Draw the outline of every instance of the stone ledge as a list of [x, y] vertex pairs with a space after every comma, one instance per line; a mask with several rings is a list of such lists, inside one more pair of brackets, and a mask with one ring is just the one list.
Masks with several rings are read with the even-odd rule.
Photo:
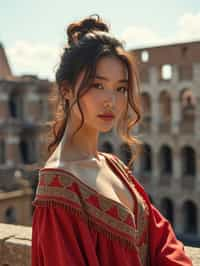
[[[32, 233], [32, 229], [31, 227], [15, 225], [6, 224], [0, 223], [0, 266], [31, 266], [31, 245]], [[194, 266], [199, 266], [200, 264], [200, 248], [188, 247], [189, 246], [185, 247], [186, 252], [191, 259], [192, 259], [193, 265]]]
[[31, 247], [32, 229], [31, 227], [15, 225], [6, 224], [0, 223], [0, 260], [1, 266], [5, 266], [3, 265], [10, 266], [30, 266], [31, 264]]

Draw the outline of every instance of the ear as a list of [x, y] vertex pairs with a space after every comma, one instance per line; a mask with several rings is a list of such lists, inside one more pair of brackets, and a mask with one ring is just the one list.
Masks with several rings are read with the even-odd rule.
[[67, 81], [63, 81], [63, 82], [60, 89], [61, 90], [61, 94], [64, 95], [62, 96], [68, 100], [71, 100], [73, 96], [72, 90]]

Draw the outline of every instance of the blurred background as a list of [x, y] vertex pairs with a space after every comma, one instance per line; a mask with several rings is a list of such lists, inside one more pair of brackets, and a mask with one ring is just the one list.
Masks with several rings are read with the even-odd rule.
[[[195, 246], [200, 246], [200, 113], [200, 2], [193, 0], [183, 2], [178, 0], [158, 1], [112, 1], [70, 1], [9, 0], [0, 2], [0, 222], [10, 224], [31, 225], [33, 210], [31, 203], [34, 197], [38, 179], [39, 164], [45, 159], [47, 140], [46, 135], [49, 130], [49, 122], [53, 119], [54, 107], [48, 99], [55, 89], [55, 71], [60, 59], [62, 49], [66, 43], [66, 29], [69, 23], [97, 13], [111, 26], [111, 32], [125, 43], [125, 48], [138, 57], [141, 85], [142, 119], [138, 125], [133, 129], [133, 133], [144, 143], [144, 151], [134, 164], [132, 171], [134, 175], [142, 184], [155, 205], [171, 223], [178, 237], [187, 244]], [[127, 144], [118, 139], [116, 132], [114, 130], [101, 135], [99, 145], [100, 150], [117, 154], [127, 165], [133, 152]]]

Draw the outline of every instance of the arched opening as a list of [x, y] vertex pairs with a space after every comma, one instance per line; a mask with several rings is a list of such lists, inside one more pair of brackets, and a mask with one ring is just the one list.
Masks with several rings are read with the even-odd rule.
[[0, 141], [0, 164], [4, 164], [6, 161], [6, 149], [5, 142], [2, 138]]
[[23, 102], [22, 95], [20, 95], [20, 94], [16, 92], [12, 92], [10, 95], [8, 105], [9, 105], [9, 109], [10, 111], [11, 117], [16, 118], [24, 119], [23, 118]]
[[197, 208], [195, 204], [191, 201], [186, 201], [183, 205], [183, 232], [186, 234], [196, 234], [197, 232]]
[[173, 68], [172, 70], [172, 65], [168, 64], [165, 64], [161, 66], [160, 73], [160, 79], [163, 80], [171, 80], [172, 78]]
[[6, 209], [5, 214], [5, 223], [12, 224], [16, 223], [17, 219], [16, 218], [16, 211], [14, 207], [10, 207]]
[[152, 158], [151, 148], [148, 144], [144, 144], [143, 147], [143, 149], [141, 155], [141, 172], [144, 174], [145, 173], [149, 174], [152, 170], [152, 162], [151, 158]]
[[193, 189], [195, 184], [196, 168], [196, 159], [195, 152], [193, 148], [189, 146], [186, 146], [181, 149], [181, 150], [182, 174], [182, 186], [188, 189]]
[[195, 116], [196, 100], [191, 89], [183, 89], [180, 94], [181, 112], [181, 130], [184, 132], [194, 132], [195, 120]]
[[165, 217], [169, 220], [172, 225], [173, 225], [174, 221], [174, 208], [172, 200], [171, 200], [168, 198], [163, 198], [161, 201], [161, 211], [164, 216]]
[[169, 184], [170, 182], [173, 170], [173, 166], [172, 153], [171, 149], [168, 145], [164, 145], [162, 146], [161, 146], [159, 154], [160, 170], [160, 178], [161, 184]]
[[130, 147], [127, 143], [123, 143], [120, 147], [120, 158], [127, 166], [129, 162], [130, 161], [132, 156], [132, 152]]
[[181, 173], [185, 176], [195, 176], [196, 174], [196, 159], [195, 152], [193, 148], [189, 146], [185, 146], [181, 151], [182, 159], [182, 165], [183, 173]]
[[148, 62], [149, 60], [149, 52], [147, 50], [143, 50], [140, 55], [141, 55], [141, 61], [144, 62]]
[[24, 164], [31, 164], [36, 162], [37, 160], [37, 149], [36, 140], [32, 138], [24, 137], [26, 138], [21, 139], [20, 143], [20, 147], [21, 157]]

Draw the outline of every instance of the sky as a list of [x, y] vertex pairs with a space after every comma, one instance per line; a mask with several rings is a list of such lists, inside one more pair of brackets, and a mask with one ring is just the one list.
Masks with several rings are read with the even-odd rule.
[[5, 49], [13, 74], [17, 76], [27, 74], [36, 75], [40, 78], [45, 79], [54, 80], [56, 68], [58, 66], [63, 47], [67, 41], [66, 32], [66, 28], [70, 23], [81, 19], [92, 14], [99, 14], [106, 22], [110, 24], [111, 33], [121, 40], [125, 42], [125, 49], [132, 49], [159, 45], [177, 42], [200, 40], [200, 0], [169, 0], [165, 1], [159, 0], [126, 0], [122, 1], [106, 0], [97, 1], [93, 0], [75, 1], [59, 0], [55, 1], [49, 0], [0, 0], [0, 41], [3, 45]]

